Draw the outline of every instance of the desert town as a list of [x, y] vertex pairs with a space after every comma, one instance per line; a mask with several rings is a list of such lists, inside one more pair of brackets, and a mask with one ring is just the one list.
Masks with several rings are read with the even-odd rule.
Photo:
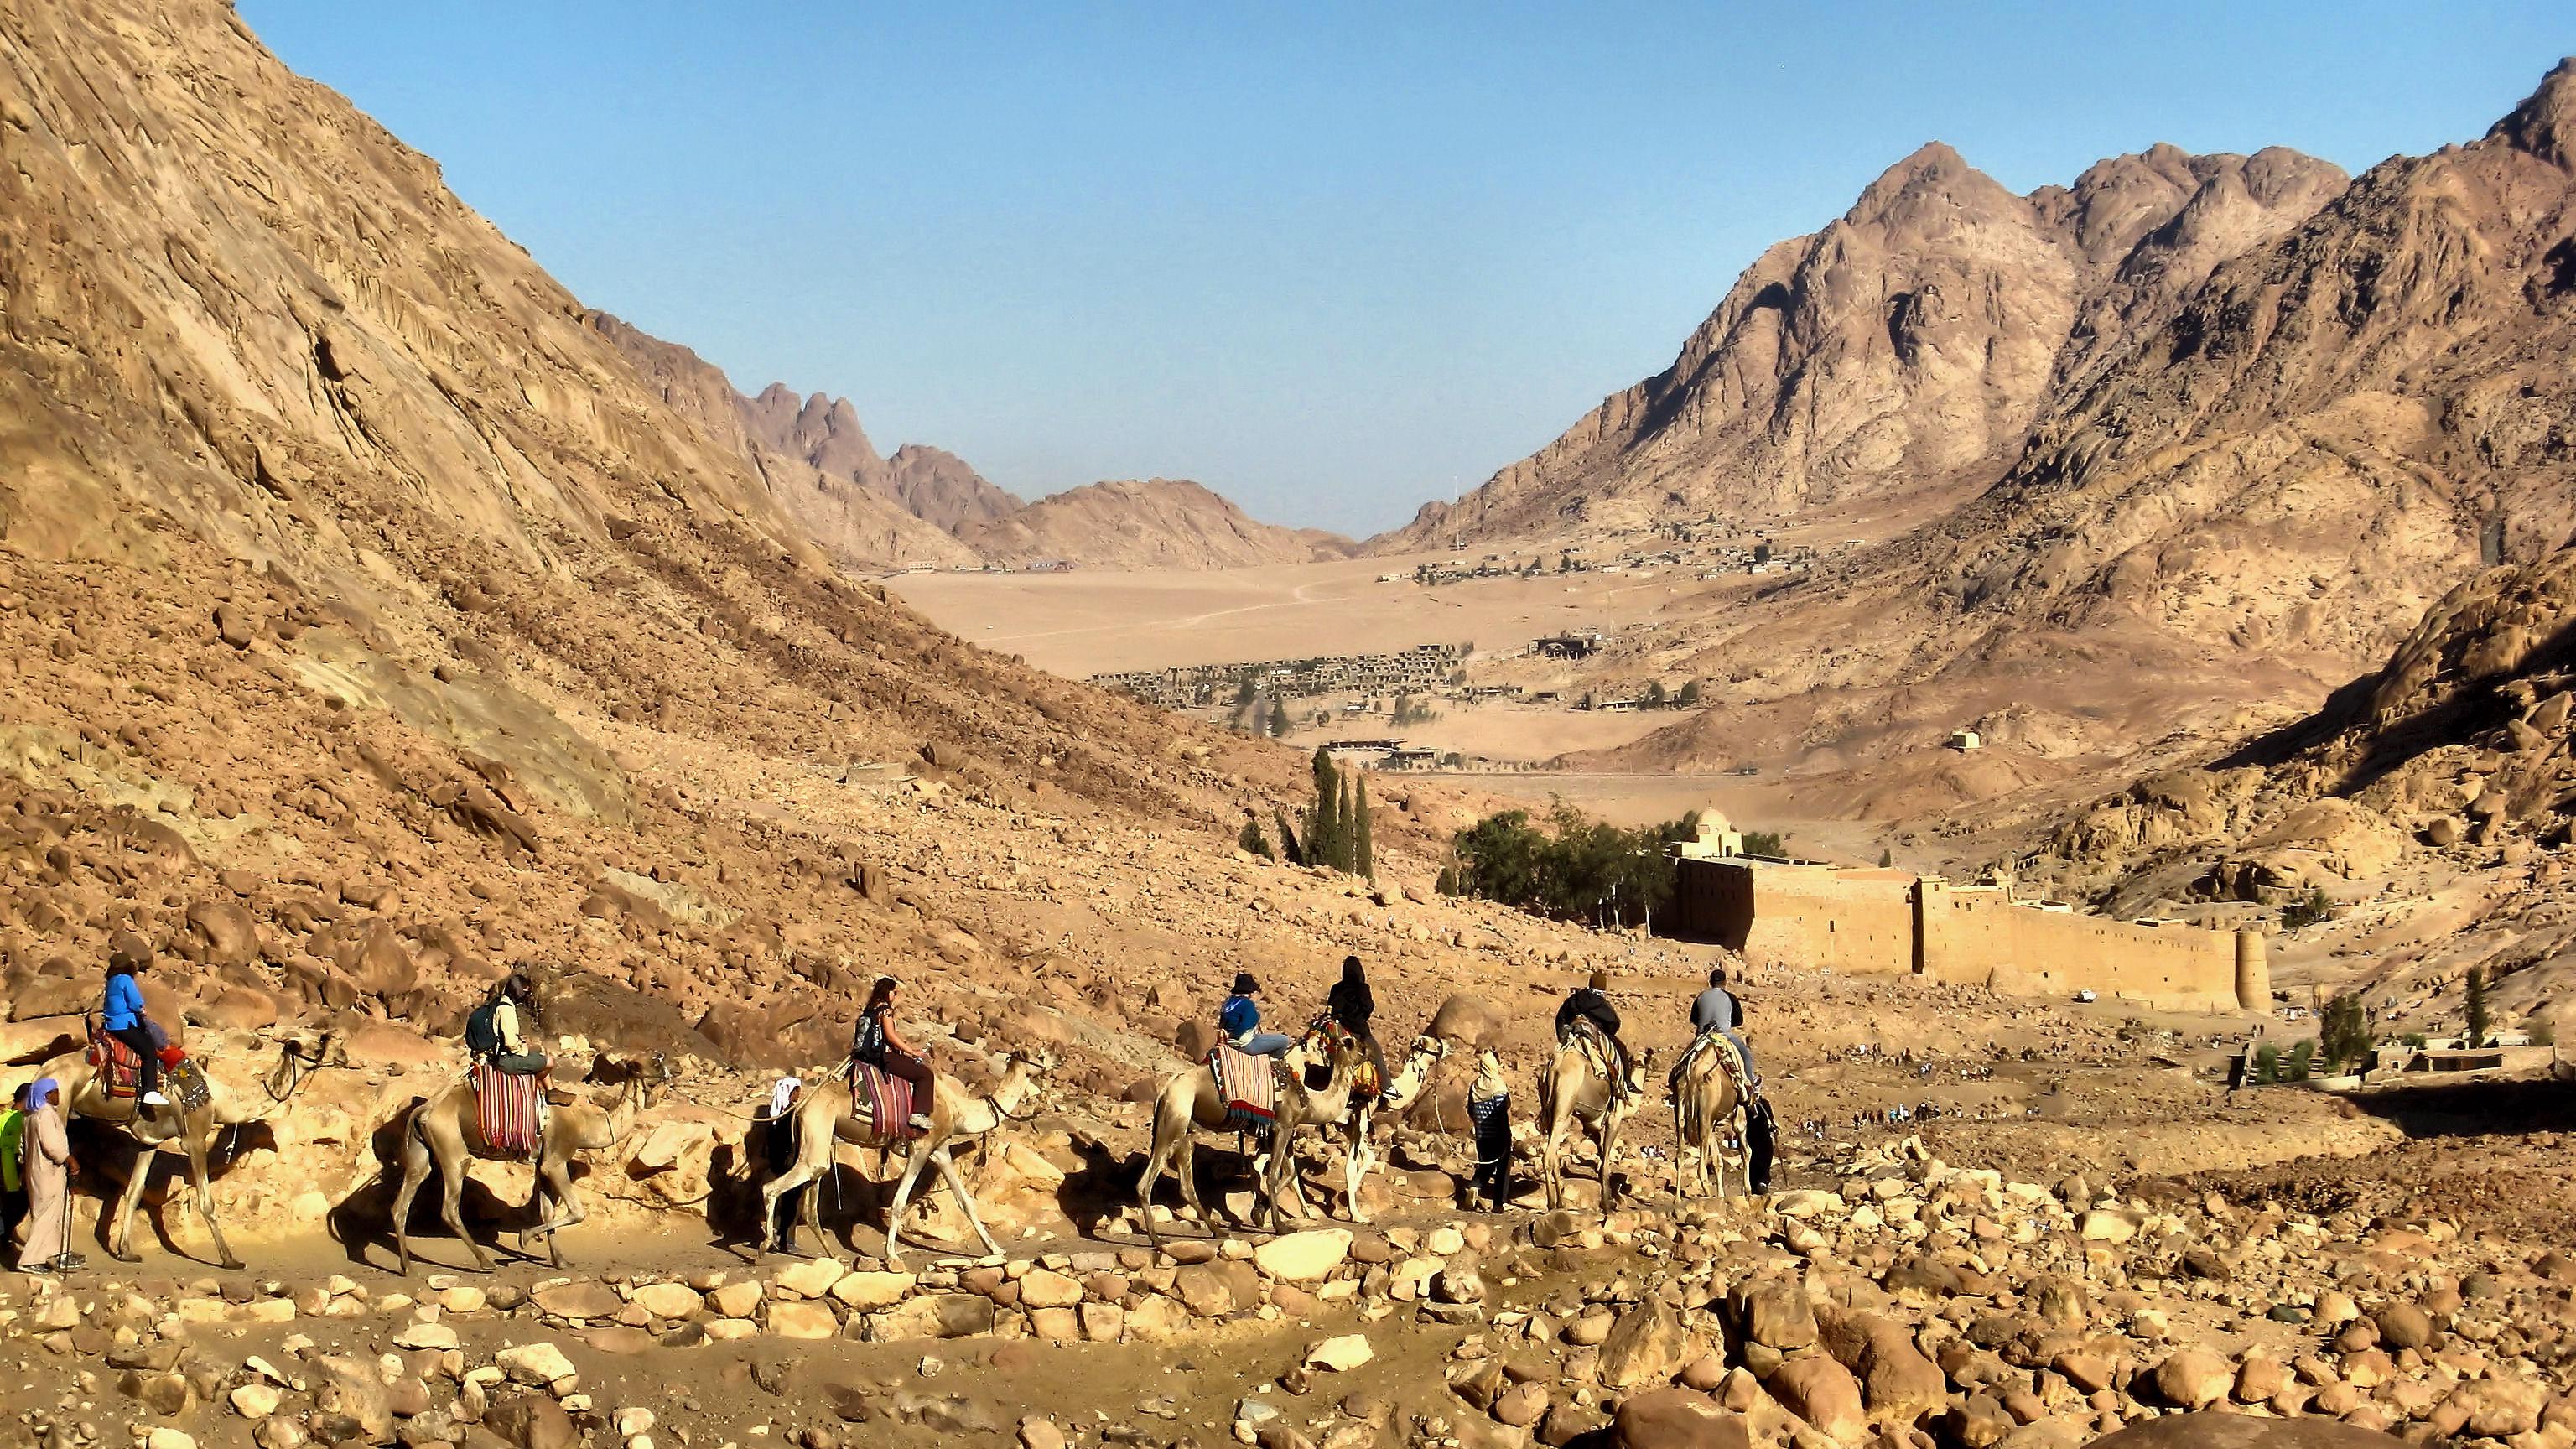
[[1554, 442], [1370, 539], [1261, 522], [1197, 481], [1123, 478], [1024, 500], [928, 443], [880, 454], [846, 398], [763, 387], [584, 301], [359, 104], [280, 58], [293, 17], [213, 0], [0, 4], [0, 1373], [0, 1446], [1212, 1449], [2075, 1449], [2082, 1445], [2576, 1447], [2576, 908], [2576, 452], [2576, 61], [2537, 60], [2487, 132], [2354, 174], [2298, 151], [2125, 153], [2025, 195], [1935, 143], [1906, 156], [1820, 231], [1764, 250], [1666, 371], [1607, 398]]

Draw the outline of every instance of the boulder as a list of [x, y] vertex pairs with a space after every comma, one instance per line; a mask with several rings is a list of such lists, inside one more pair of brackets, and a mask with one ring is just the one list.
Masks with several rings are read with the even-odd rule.
[[[2088, 1449], [2395, 1449], [2404, 1442], [2389, 1435], [2322, 1418], [2274, 1419], [2231, 1413], [2209, 1411], [2167, 1415], [2137, 1423], [2093, 1441]], [[2020, 1438], [2043, 1425], [2062, 1423], [2052, 1419], [2025, 1427], [2003, 1441], [2003, 1449], [2021, 1449]]]
[[1728, 1298], [1737, 1329], [1748, 1341], [1787, 1352], [1816, 1344], [1819, 1327], [1809, 1301], [1796, 1283], [1779, 1277], [1765, 1277], [1738, 1284]]
[[1374, 1358], [1374, 1349], [1365, 1334], [1353, 1333], [1323, 1339], [1309, 1346], [1302, 1361], [1309, 1367], [1338, 1372], [1351, 1370], [1366, 1364]]
[[569, 1319], [614, 1319], [624, 1304], [615, 1290], [595, 1280], [584, 1279], [549, 1285], [538, 1289], [531, 1295], [537, 1307], [545, 1313]]
[[568, 1385], [577, 1380], [577, 1371], [569, 1359], [551, 1343], [541, 1342], [505, 1348], [496, 1353], [494, 1362], [512, 1382], [555, 1387]]
[[2207, 1350], [2187, 1347], [2167, 1357], [2155, 1370], [2155, 1386], [2166, 1402], [2185, 1409], [2199, 1409], [2228, 1396], [2235, 1385], [2236, 1370], [2225, 1358]]
[[1765, 1382], [1765, 1387], [1781, 1405], [1830, 1438], [1847, 1443], [1858, 1443], [1867, 1434], [1867, 1420], [1863, 1410], [1860, 1386], [1847, 1369], [1830, 1357], [1817, 1356], [1785, 1362]]
[[1673, 1307], [1658, 1298], [1650, 1298], [1627, 1311], [1614, 1325], [1600, 1350], [1600, 1381], [1605, 1387], [1623, 1390], [1668, 1384], [1682, 1367], [1705, 1351]]
[[1752, 1440], [1744, 1417], [1722, 1408], [1706, 1395], [1688, 1390], [1667, 1388], [1631, 1395], [1621, 1402], [1612, 1425], [1612, 1440], [1618, 1449], [1750, 1449]]
[[1489, 1046], [1503, 1029], [1505, 1018], [1500, 1008], [1484, 997], [1460, 992], [1447, 997], [1436, 1010], [1425, 1032], [1429, 1036], [1448, 1041], [1471, 1052]]
[[582, 1437], [565, 1409], [551, 1397], [523, 1393], [500, 1398], [487, 1409], [482, 1420], [483, 1427], [515, 1449], [576, 1449]]
[[383, 1443], [392, 1437], [394, 1417], [383, 1378], [373, 1360], [321, 1354], [309, 1360], [309, 1381], [317, 1407], [322, 1413], [341, 1416], [355, 1423], [368, 1443]]
[[1285, 1281], [1299, 1283], [1317, 1281], [1329, 1275], [1347, 1258], [1354, 1235], [1347, 1229], [1314, 1229], [1286, 1234], [1263, 1243], [1254, 1251], [1254, 1262], [1265, 1275]]

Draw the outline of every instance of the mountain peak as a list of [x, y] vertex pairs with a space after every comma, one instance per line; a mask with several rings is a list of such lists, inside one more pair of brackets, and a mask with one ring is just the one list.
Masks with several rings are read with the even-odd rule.
[[1933, 198], [1956, 205], [1971, 202], [1988, 204], [2015, 199], [2013, 192], [1967, 163], [1951, 145], [1937, 140], [1928, 142], [1886, 170], [1864, 190], [1844, 219], [1858, 223], [1883, 218], [1913, 203]]
[[2561, 168], [2576, 171], [2576, 57], [2565, 57], [2550, 71], [2536, 90], [2488, 132], [2490, 139], [2498, 139]]

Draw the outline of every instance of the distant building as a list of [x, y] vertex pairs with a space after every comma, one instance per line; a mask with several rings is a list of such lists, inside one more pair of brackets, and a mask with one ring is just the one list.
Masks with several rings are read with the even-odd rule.
[[1982, 749], [1982, 739], [1977, 731], [1965, 728], [1953, 730], [1948, 741], [1948, 747], [1962, 753], [1973, 752]]

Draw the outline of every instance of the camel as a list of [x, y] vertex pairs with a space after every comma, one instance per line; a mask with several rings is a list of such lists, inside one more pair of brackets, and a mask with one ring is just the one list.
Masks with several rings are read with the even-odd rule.
[[[1714, 1194], [1723, 1196], [1730, 1166], [1741, 1175], [1749, 1192], [1751, 1164], [1742, 1147], [1747, 1139], [1746, 1107], [1735, 1074], [1726, 1066], [1733, 1047], [1721, 1037], [1687, 1059], [1674, 1090], [1676, 1147], [1675, 1196], [1677, 1204], [1685, 1195], [1708, 1196], [1712, 1190], [1708, 1179], [1714, 1173]], [[1698, 1182], [1698, 1193], [1689, 1192], [1694, 1179]], [[1731, 1150], [1725, 1145], [1731, 1140], [1737, 1146]]]
[[231, 1059], [220, 1055], [196, 1058], [206, 1068], [210, 1099], [204, 1108], [182, 1113], [177, 1102], [139, 1114], [134, 1099], [109, 1099], [100, 1074], [77, 1053], [46, 1064], [41, 1073], [57, 1079], [68, 1115], [108, 1125], [126, 1136], [137, 1148], [136, 1163], [117, 1205], [107, 1245], [110, 1256], [125, 1263], [139, 1260], [130, 1247], [130, 1222], [162, 1148], [176, 1140], [187, 1155], [194, 1205], [209, 1231], [221, 1265], [232, 1271], [245, 1266], [230, 1250], [215, 1213], [207, 1164], [216, 1130], [266, 1120], [291, 1100], [316, 1068], [347, 1065], [346, 1047], [335, 1030], [315, 1034], [291, 1033], [278, 1038], [279, 1059], [260, 1079], [257, 1092], [227, 1080], [217, 1065]]
[[1630, 1056], [1629, 1090], [1615, 1101], [1587, 1051], [1573, 1039], [1561, 1038], [1553, 1056], [1542, 1070], [1538, 1084], [1540, 1119], [1546, 1127], [1540, 1165], [1547, 1208], [1552, 1211], [1564, 1207], [1564, 1187], [1561, 1164], [1562, 1140], [1569, 1127], [1581, 1126], [1597, 1133], [1600, 1149], [1601, 1211], [1608, 1212], [1613, 1201], [1612, 1168], [1620, 1129], [1641, 1103], [1654, 1055], [1652, 1047]]
[[[1020, 1109], [1034, 1094], [1038, 1080], [1055, 1065], [1048, 1054], [1013, 1051], [1006, 1058], [1001, 1079], [983, 1096], [972, 1096], [955, 1077], [935, 1073], [929, 1102], [915, 1104], [932, 1122], [918, 1139], [883, 1141], [875, 1131], [870, 1104], [841, 1075], [806, 1090], [795, 1111], [797, 1157], [794, 1164], [762, 1185], [760, 1252], [776, 1250], [776, 1202], [781, 1195], [832, 1171], [837, 1145], [844, 1142], [905, 1153], [907, 1160], [886, 1215], [884, 1257], [891, 1268], [901, 1267], [900, 1226], [924, 1167], [933, 1168], [959, 1204], [989, 1255], [1002, 1251], [982, 1222], [974, 1198], [957, 1173], [952, 1154], [961, 1146], [976, 1146], [1007, 1121], [1026, 1120]], [[800, 1220], [820, 1241], [823, 1237], [819, 1216], [819, 1191], [806, 1192]]]
[[[630, 1134], [641, 1111], [657, 1102], [673, 1074], [662, 1053], [602, 1053], [593, 1066], [592, 1079], [617, 1083], [619, 1090], [608, 1108], [584, 1101], [550, 1108], [543, 1120], [529, 1211], [551, 1213], [519, 1235], [523, 1254], [534, 1239], [545, 1238], [551, 1266], [563, 1267], [558, 1233], [587, 1219], [568, 1174], [574, 1153], [610, 1148]], [[444, 1090], [420, 1102], [405, 1115], [400, 1130], [401, 1183], [391, 1212], [402, 1276], [412, 1271], [407, 1226], [414, 1196], [433, 1170], [440, 1178], [442, 1217], [455, 1236], [472, 1250], [483, 1273], [495, 1271], [494, 1257], [466, 1231], [458, 1213], [469, 1156], [487, 1155], [474, 1091], [469, 1079], [462, 1076]]]
[[[1151, 1210], [1153, 1192], [1165, 1170], [1177, 1175], [1186, 1207], [1203, 1222], [1207, 1214], [1198, 1197], [1194, 1168], [1195, 1129], [1218, 1131], [1226, 1127], [1227, 1109], [1210, 1064], [1202, 1063], [1167, 1079], [1156, 1100], [1151, 1146], [1137, 1188], [1137, 1210], [1153, 1247], [1161, 1249]], [[1302, 1042], [1281, 1058], [1287, 1069], [1278, 1090], [1269, 1151], [1259, 1169], [1258, 1211], [1270, 1227], [1278, 1222], [1281, 1179], [1292, 1172], [1294, 1133], [1303, 1126], [1327, 1129], [1345, 1124], [1352, 1114], [1351, 1087], [1359, 1054], [1347, 1044], [1330, 1052], [1330, 1077], [1320, 1089], [1305, 1086], [1305, 1069], [1317, 1063], [1310, 1046]]]
[[[1359, 1099], [1356, 1091], [1343, 1132], [1345, 1148], [1343, 1196], [1347, 1220], [1363, 1226], [1369, 1222], [1358, 1195], [1365, 1177], [1381, 1159], [1372, 1134], [1378, 1110], [1400, 1112], [1410, 1107], [1429, 1082], [1432, 1069], [1448, 1052], [1447, 1042], [1427, 1036], [1417, 1036], [1402, 1067], [1386, 1087], [1383, 1099]], [[1286, 1177], [1294, 1216], [1309, 1216], [1299, 1176], [1292, 1170]]]

